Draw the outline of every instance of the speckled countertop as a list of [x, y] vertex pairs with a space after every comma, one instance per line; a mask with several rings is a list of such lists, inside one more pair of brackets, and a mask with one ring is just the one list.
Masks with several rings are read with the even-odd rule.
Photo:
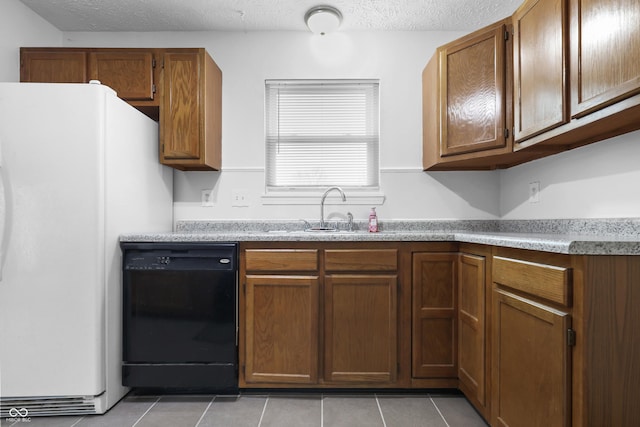
[[[640, 255], [640, 218], [611, 219], [551, 220], [484, 220], [386, 221], [380, 223], [381, 232], [368, 233], [364, 222], [355, 222], [356, 232], [304, 232], [302, 221], [181, 221], [177, 223], [175, 232], [126, 234], [119, 239], [124, 242], [186, 242], [273, 241], [334, 241], [338, 242], [351, 241], [355, 242], [378, 241], [450, 241], [481, 244], [568, 254], [611, 255]], [[345, 224], [337, 224], [344, 230]]]

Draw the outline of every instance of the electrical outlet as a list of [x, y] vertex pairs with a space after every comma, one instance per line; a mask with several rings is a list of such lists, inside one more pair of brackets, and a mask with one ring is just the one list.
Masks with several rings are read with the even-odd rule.
[[213, 193], [214, 192], [210, 189], [203, 189], [205, 190], [201, 190], [201, 206], [204, 207], [210, 207], [214, 206]]
[[234, 207], [245, 207], [249, 206], [249, 202], [247, 192], [246, 190], [241, 190], [237, 189], [232, 191], [232, 200], [231, 205]]
[[532, 203], [537, 203], [539, 202], [539, 198], [540, 186], [538, 181], [529, 183], [529, 202]]

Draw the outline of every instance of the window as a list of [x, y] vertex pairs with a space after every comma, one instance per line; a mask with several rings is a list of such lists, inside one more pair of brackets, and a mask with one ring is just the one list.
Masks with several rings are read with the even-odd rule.
[[266, 80], [266, 191], [301, 190], [314, 190], [338, 184], [344, 188], [377, 190], [379, 185], [379, 84], [377, 80]]

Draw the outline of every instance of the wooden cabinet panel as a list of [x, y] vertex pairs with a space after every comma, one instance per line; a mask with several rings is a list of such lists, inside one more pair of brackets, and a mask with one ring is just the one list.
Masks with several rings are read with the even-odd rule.
[[325, 380], [330, 382], [391, 383], [395, 382], [397, 374], [397, 355], [398, 351], [397, 336], [397, 275], [329, 275], [325, 277], [325, 296], [324, 300], [325, 312]]
[[182, 159], [198, 160], [201, 155], [200, 143], [201, 139], [200, 128], [200, 102], [199, 95], [200, 84], [199, 80], [200, 72], [200, 56], [192, 53], [164, 53], [164, 100], [161, 119], [163, 124], [162, 129], [163, 133], [161, 138], [162, 148], [163, 160]]
[[566, 23], [566, 0], [528, 0], [514, 13], [514, 126], [516, 143], [525, 139], [566, 123], [569, 117], [566, 72], [566, 53], [568, 38]]
[[396, 271], [398, 267], [398, 251], [395, 249], [364, 249], [360, 250], [350, 249], [327, 249], [325, 252], [325, 269], [328, 271]]
[[640, 92], [640, 26], [638, 22], [640, 15], [640, 3], [636, 0], [571, 0], [571, 52], [572, 116], [580, 117]]
[[495, 256], [493, 260], [493, 281], [498, 284], [552, 301], [566, 306], [570, 305], [571, 285], [572, 274], [571, 268], [543, 264], [526, 261]]
[[571, 420], [570, 385], [570, 373], [571, 361], [569, 348], [567, 344], [567, 330], [571, 325], [570, 316], [566, 313], [553, 309], [498, 289], [494, 291], [493, 310], [493, 351], [492, 355], [493, 373], [492, 405], [493, 409], [492, 425], [527, 427], [568, 426]]
[[416, 378], [453, 378], [457, 377], [457, 260], [457, 254], [451, 253], [414, 253], [412, 264], [413, 327], [412, 334], [412, 376]]
[[108, 50], [89, 52], [89, 71], [90, 79], [100, 80], [102, 84], [106, 85], [114, 89], [120, 98], [127, 100], [153, 100], [155, 92], [154, 79], [154, 55], [152, 51], [124, 50], [120, 51], [108, 49]]
[[584, 320], [574, 319], [577, 339], [576, 350], [584, 351], [584, 359], [576, 358], [582, 364], [575, 366], [573, 382], [574, 388], [574, 425], [594, 427], [601, 426], [640, 426], [640, 408], [637, 389], [640, 382], [640, 318], [640, 256], [593, 256], [585, 258], [584, 311]]
[[221, 106], [222, 72], [204, 49], [177, 49], [164, 51], [163, 60], [163, 74], [164, 86], [161, 113], [160, 142], [160, 159], [162, 163], [181, 170], [220, 170], [221, 164]]
[[87, 54], [82, 51], [72, 51], [48, 49], [42, 49], [44, 50], [21, 48], [21, 55], [20, 82], [68, 83], [85, 83], [89, 81], [87, 74]]
[[442, 126], [441, 145], [441, 155], [446, 156], [454, 154], [504, 147], [506, 143], [505, 126], [505, 43], [504, 39], [505, 29], [504, 25], [499, 25], [439, 51], [441, 76], [440, 83], [440, 122]]
[[244, 253], [244, 259], [247, 271], [317, 271], [319, 267], [318, 250], [314, 249], [247, 249]]
[[462, 387], [476, 399], [480, 405], [485, 406], [487, 402], [485, 393], [486, 389], [485, 372], [485, 263], [484, 257], [462, 253], [459, 258], [458, 295], [458, 374]]
[[246, 316], [245, 378], [248, 383], [263, 382], [315, 384], [318, 380], [318, 305], [319, 279], [315, 276], [270, 276], [248, 275], [246, 279], [245, 316]]

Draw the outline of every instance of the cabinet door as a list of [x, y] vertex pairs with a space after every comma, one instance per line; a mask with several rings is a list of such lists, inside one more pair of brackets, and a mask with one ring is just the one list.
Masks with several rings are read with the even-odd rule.
[[640, 92], [640, 26], [638, 22], [640, 15], [640, 3], [636, 0], [571, 0], [571, 59], [572, 111], [573, 117], [580, 117]]
[[397, 275], [327, 275], [325, 279], [325, 380], [329, 382], [394, 383], [397, 376], [397, 355], [398, 351], [397, 334], [398, 311], [397, 306]]
[[416, 378], [457, 378], [457, 321], [456, 308], [457, 254], [449, 253], [414, 253], [412, 263], [413, 320], [412, 339], [412, 376]]
[[506, 110], [505, 99], [506, 89], [505, 68], [505, 26], [501, 24], [489, 28], [482, 32], [463, 39], [459, 44], [449, 45], [440, 51], [440, 98], [441, 152], [442, 156], [500, 148], [506, 146], [505, 125]]
[[153, 74], [154, 62], [153, 53], [135, 50], [119, 51], [105, 50], [107, 51], [97, 51], [89, 53], [89, 74], [91, 79], [100, 80], [102, 84], [106, 85], [114, 89], [120, 98], [127, 100], [154, 100], [154, 85]]
[[514, 115], [515, 141], [518, 142], [564, 124], [568, 121], [568, 97], [567, 92], [565, 55], [567, 43], [566, 18], [566, 0], [527, 0], [514, 14]]
[[461, 254], [459, 259], [458, 296], [459, 309], [458, 314], [458, 376], [465, 392], [471, 394], [482, 406], [486, 405], [485, 392], [485, 257], [466, 254]]
[[245, 332], [245, 378], [248, 383], [293, 383], [316, 384], [318, 379], [318, 298], [319, 280], [317, 276], [248, 275], [246, 279], [245, 314], [246, 323]]
[[568, 426], [570, 422], [570, 356], [567, 341], [567, 332], [570, 325], [570, 318], [567, 314], [501, 290], [496, 289], [493, 297], [492, 392], [493, 426], [540, 427], [553, 427]]
[[161, 155], [163, 160], [199, 160], [201, 156], [201, 125], [200, 73], [202, 64], [199, 53], [185, 52], [169, 52], [164, 54], [164, 84], [163, 103], [161, 111]]
[[75, 51], [35, 50], [21, 49], [21, 60], [20, 81], [25, 82], [66, 83], [84, 83], [88, 82], [87, 73], [87, 58], [85, 52]]

